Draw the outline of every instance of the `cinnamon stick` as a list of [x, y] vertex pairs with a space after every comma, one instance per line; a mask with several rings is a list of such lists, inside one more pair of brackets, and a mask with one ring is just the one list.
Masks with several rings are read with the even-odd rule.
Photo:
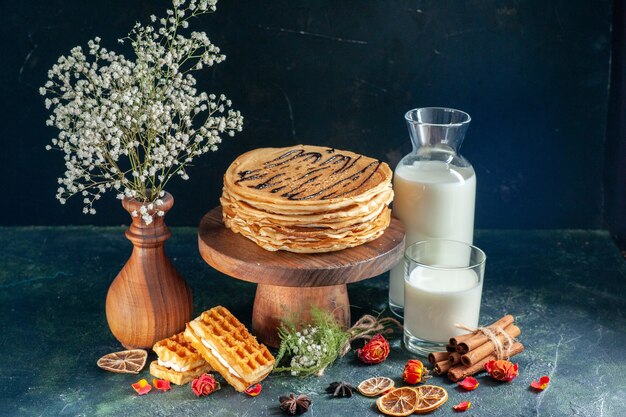
[[436, 363], [434, 368], [434, 372], [438, 375], [442, 375], [449, 371], [449, 370], [452, 366], [451, 362], [450, 361], [446, 359]]
[[[456, 351], [462, 355], [467, 353], [467, 352], [476, 348], [487, 342], [490, 339], [481, 332], [473, 333], [473, 337], [461, 342], [456, 345]], [[514, 319], [512, 315], [505, 315], [505, 316], [488, 326], [487, 327], [491, 330], [495, 331], [496, 328], [499, 327], [503, 329], [507, 327], [509, 324], [513, 323]]]
[[[449, 379], [455, 382], [479, 372], [484, 370], [484, 366], [488, 361], [497, 359], [495, 353], [485, 357], [471, 366], [458, 365], [449, 369], [448, 374]], [[524, 346], [521, 343], [517, 342], [512, 346], [510, 357], [520, 353], [524, 350]]]
[[[489, 340], [489, 341], [478, 347], [472, 350], [461, 356], [461, 360], [462, 364], [466, 366], [470, 366], [496, 351], [493, 341]], [[521, 331], [519, 327], [514, 324], [509, 324], [504, 330], [510, 337], [514, 339], [520, 335]], [[504, 343], [506, 339], [502, 333], [498, 333], [497, 338], [500, 342], [500, 343]]]
[[458, 344], [464, 342], [474, 336], [474, 333], [467, 333], [461, 335], [455, 336], [449, 339], [449, 344], [456, 347]]
[[450, 353], [452, 353], [456, 351], [456, 346], [451, 344], [447, 344], [446, 347], [446, 351]]
[[435, 364], [443, 360], [448, 360], [448, 358], [450, 354], [450, 352], [445, 351], [442, 351], [438, 352], [431, 352], [428, 357], [428, 361], [432, 364]]
[[453, 366], [461, 363], [461, 354], [457, 353], [459, 352], [454, 352], [449, 354], [449, 361]]

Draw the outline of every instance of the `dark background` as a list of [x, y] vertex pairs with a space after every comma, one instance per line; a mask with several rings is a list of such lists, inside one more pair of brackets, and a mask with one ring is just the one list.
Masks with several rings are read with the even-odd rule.
[[[189, 171], [190, 181], [173, 180], [169, 189], [177, 201], [167, 220], [169, 225], [197, 225], [202, 214], [218, 204], [223, 171], [237, 155], [253, 148], [308, 143], [347, 149], [387, 161], [392, 167], [410, 148], [403, 116], [408, 109], [425, 106], [449, 106], [467, 111], [474, 118], [460, 152], [474, 164], [478, 179], [476, 228], [601, 228], [611, 224], [613, 231], [623, 231], [624, 168], [619, 155], [623, 155], [623, 56], [615, 53], [623, 48], [623, 9], [621, 1], [498, 1], [492, 0], [456, 1], [383, 0], [377, 1], [239, 1], [219, 1], [217, 12], [192, 22], [190, 29], [205, 31], [227, 56], [226, 62], [195, 74], [203, 91], [225, 93], [245, 116], [244, 132], [226, 140], [218, 152], [202, 156]], [[80, 197], [62, 207], [55, 199], [56, 178], [64, 173], [62, 154], [43, 150], [56, 131], [45, 125], [47, 113], [37, 89], [45, 83], [47, 71], [59, 56], [99, 35], [105, 47], [118, 49], [116, 39], [127, 34], [137, 20], [147, 23], [149, 14], [164, 15], [169, 1], [134, 1], [34, 0], [15, 2], [0, 2], [0, 53], [0, 180], [4, 202], [0, 207], [0, 225], [123, 224], [130, 219], [112, 194], [97, 203], [98, 215], [84, 216]]]

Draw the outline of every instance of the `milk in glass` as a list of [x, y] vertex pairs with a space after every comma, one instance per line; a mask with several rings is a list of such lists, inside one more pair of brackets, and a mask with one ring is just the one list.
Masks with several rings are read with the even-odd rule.
[[467, 332], [456, 327], [455, 324], [460, 323], [472, 327], [478, 326], [482, 289], [482, 282], [474, 270], [470, 269], [449, 270], [428, 268], [417, 266], [407, 277], [405, 289], [404, 328], [414, 337], [431, 342], [447, 343], [449, 338]]

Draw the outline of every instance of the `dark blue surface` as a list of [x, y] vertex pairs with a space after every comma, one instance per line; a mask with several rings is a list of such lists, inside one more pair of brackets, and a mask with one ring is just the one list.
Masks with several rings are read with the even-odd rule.
[[[365, 378], [378, 375], [390, 376], [400, 385], [403, 366], [410, 355], [402, 349], [399, 338], [392, 339], [392, 351], [386, 362], [371, 367], [360, 364], [351, 353], [335, 364], [323, 377], [302, 379], [272, 375], [264, 381], [261, 395], [251, 399], [227, 386], [206, 398], [196, 399], [188, 385], [137, 397], [129, 385], [143, 377], [151, 380], [147, 367], [139, 376], [106, 373], [95, 366], [98, 357], [121, 348], [107, 329], [104, 304], [107, 288], [130, 254], [131, 245], [124, 237], [122, 228], [0, 228], [0, 344], [5, 353], [0, 356], [0, 416], [231, 416], [279, 416], [277, 397], [288, 392], [304, 392], [314, 400], [308, 416], [376, 416], [374, 400], [357, 395], [350, 399], [330, 399], [324, 391], [330, 382], [342, 379], [355, 385]], [[515, 315], [527, 350], [513, 359], [520, 365], [520, 375], [511, 384], [497, 383], [481, 374], [477, 391], [463, 393], [445, 379], [435, 377], [429, 382], [446, 387], [450, 401], [432, 415], [453, 416], [452, 405], [467, 399], [474, 405], [464, 416], [622, 417], [626, 408], [626, 362], [624, 358], [626, 342], [626, 264], [605, 231], [477, 231], [476, 242], [488, 254], [481, 317], [486, 324], [508, 313]], [[250, 323], [254, 285], [223, 276], [205, 264], [198, 255], [196, 229], [175, 228], [166, 250], [193, 290], [195, 314], [218, 304], [225, 305], [246, 324]], [[387, 303], [387, 279], [385, 275], [348, 286], [354, 321], [363, 314], [382, 310]], [[548, 390], [539, 394], [529, 389], [530, 381], [549, 374], [552, 380]]]
[[[206, 31], [228, 57], [225, 63], [200, 74], [200, 85], [207, 90], [226, 93], [246, 117], [244, 133], [226, 141], [218, 153], [205, 156], [190, 171], [190, 182], [173, 182], [169, 190], [177, 200], [176, 209], [168, 218], [171, 225], [196, 225], [203, 214], [217, 204], [223, 171], [239, 153], [261, 146], [280, 146], [306, 143], [345, 148], [382, 159], [393, 165], [410, 149], [403, 118], [404, 111], [419, 106], [450, 106], [466, 110], [473, 118], [462, 152], [475, 166], [478, 178], [476, 222], [478, 227], [515, 228], [602, 227], [602, 178], [609, 75], [611, 1], [432, 1], [408, 0], [376, 1], [220, 1], [217, 12], [193, 24], [192, 28]], [[79, 200], [62, 207], [54, 199], [57, 177], [63, 173], [61, 154], [44, 151], [44, 146], [56, 133], [45, 125], [46, 113], [36, 89], [46, 81], [46, 72], [59, 56], [99, 34], [104, 46], [117, 48], [116, 39], [126, 34], [137, 19], [146, 22], [150, 13], [163, 14], [168, 1], [136, 1], [26, 0], [0, 3], [0, 47], [4, 53], [0, 66], [0, 182], [6, 202], [0, 209], [0, 224], [125, 224], [126, 214], [112, 196], [99, 204], [99, 216], [83, 216]]]

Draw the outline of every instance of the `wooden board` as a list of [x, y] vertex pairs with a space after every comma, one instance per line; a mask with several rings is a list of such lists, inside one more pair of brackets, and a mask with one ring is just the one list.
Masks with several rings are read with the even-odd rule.
[[199, 226], [198, 239], [200, 252], [204, 260], [214, 268], [232, 277], [251, 282], [277, 286], [298, 287], [316, 287], [346, 284], [377, 276], [387, 271], [402, 258], [404, 249], [404, 230], [402, 224], [393, 217], [390, 225], [380, 238], [359, 246], [334, 252], [315, 254], [301, 254], [284, 251], [271, 252], [260, 247], [253, 242], [225, 227], [223, 223], [221, 207], [217, 207], [203, 217]]

